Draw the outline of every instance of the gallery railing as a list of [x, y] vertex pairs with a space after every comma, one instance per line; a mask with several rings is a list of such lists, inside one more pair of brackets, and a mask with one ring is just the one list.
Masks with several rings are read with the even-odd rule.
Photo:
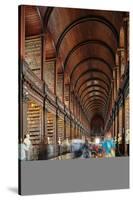
[[49, 89], [47, 84], [45, 82], [44, 85], [44, 91], [43, 91], [47, 96], [48, 98], [54, 102], [56, 102], [56, 95], [54, 95], [52, 91]]
[[70, 113], [69, 109], [65, 106], [65, 113], [66, 113], [68, 117], [70, 117]]
[[[24, 81], [28, 82], [29, 84], [30, 85], [38, 91], [39, 89], [39, 94], [40, 92], [42, 96], [45, 96], [46, 94], [46, 98], [50, 100], [50, 102], [53, 102], [56, 106], [57, 104], [57, 106], [62, 113], [66, 113], [69, 118], [77, 124], [79, 124], [81, 127], [81, 123], [77, 120], [75, 120], [75, 117], [69, 110], [65, 105], [66, 104], [62, 103], [60, 99], [51, 91], [46, 83], [38, 78], [35, 74], [29, 67], [28, 63], [25, 60], [23, 63], [23, 77]], [[87, 129], [86, 131], [84, 127], [84, 129], [87, 133]]]
[[57, 98], [57, 104], [60, 110], [64, 112], [64, 105], [58, 97]]
[[24, 61], [23, 66], [23, 74], [25, 79], [34, 86], [42, 92], [43, 92], [43, 81], [40, 80], [29, 67], [27, 63], [25, 62], [27, 61]]

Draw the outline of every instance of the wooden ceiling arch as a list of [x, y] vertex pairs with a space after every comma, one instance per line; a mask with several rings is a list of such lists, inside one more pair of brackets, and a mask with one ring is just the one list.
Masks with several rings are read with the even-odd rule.
[[88, 91], [83, 97], [82, 95], [81, 101], [82, 103], [88, 99], [89, 97], [93, 95], [93, 96], [96, 95], [102, 95], [104, 99], [105, 98], [108, 98], [108, 95], [103, 92], [104, 91], [98, 90], [90, 90], [92, 91]]
[[[67, 71], [71, 72], [74, 66], [76, 65], [84, 59], [88, 57], [88, 56], [91, 57], [95, 57], [104, 58], [104, 60], [105, 60], [109, 63], [112, 68], [113, 69], [115, 61], [112, 56], [112, 55], [108, 49], [104, 46], [101, 45], [97, 43], [93, 44], [95, 43], [89, 43], [91, 44], [82, 45], [84, 46], [79, 46], [79, 48], [75, 51], [73, 53], [67, 62], [67, 66], [65, 67], [65, 71]], [[63, 62], [65, 62], [65, 58], [67, 57], [67, 52], [66, 52], [64, 57]], [[91, 60], [90, 62], [92, 62]]]
[[116, 29], [110, 21], [109, 21], [105, 18], [101, 16], [91, 15], [87, 15], [89, 16], [82, 17], [78, 19], [77, 19], [68, 25], [65, 29], [61, 34], [57, 42], [56, 48], [57, 52], [57, 56], [59, 54], [59, 50], [62, 42], [65, 36], [72, 28], [81, 23], [84, 23], [86, 21], [99, 21], [97, 22], [102, 23], [107, 26], [108, 26], [108, 27], [112, 32], [114, 35], [118, 44], [119, 40], [119, 35]]
[[[83, 82], [77, 90], [74, 91], [78, 94], [80, 94], [80, 91], [81, 89], [84, 85], [85, 84], [90, 81], [99, 81], [103, 83], [105, 86], [106, 84], [106, 86], [109, 91], [110, 86], [107, 82], [100, 78], [96, 77], [91, 77], [93, 78], [89, 78]], [[98, 84], [97, 83], [97, 85], [98, 85]]]
[[90, 112], [88, 112], [88, 116], [91, 116], [89, 118], [91, 119], [95, 116], [101, 115], [99, 116], [103, 118], [104, 116], [104, 112], [98, 109], [99, 110], [95, 109]]
[[109, 77], [106, 73], [101, 70], [99, 70], [95, 68], [96, 69], [89, 69], [86, 71], [80, 74], [80, 75], [77, 79], [73, 86], [74, 90], [76, 88], [78, 83], [80, 80], [81, 78], [82, 80], [84, 75], [85, 77], [87, 74], [94, 73], [99, 73], [104, 76], [109, 83], [110, 86], [111, 82], [111, 77]]
[[[103, 118], [104, 114], [103, 111], [102, 111], [99, 109], [95, 109], [91, 110], [89, 113], [88, 111], [88, 116], [89, 114], [92, 119], [94, 115], [99, 115], [99, 113], [101, 117], [102, 116]], [[94, 113], [95, 113], [96, 114], [94, 114]]]
[[46, 11], [44, 15], [43, 17], [42, 15], [43, 21], [44, 33], [47, 32], [47, 28], [49, 20], [49, 19], [54, 8], [55, 7], [47, 7]]
[[87, 96], [85, 95], [87, 95], [92, 92], [100, 92], [101, 90], [101, 93], [107, 97], [108, 97], [108, 94], [103, 88], [99, 87], [90, 87], [89, 89], [85, 90], [84, 95], [83, 94], [81, 99], [80, 97], [81, 101]]
[[115, 65], [116, 54], [116, 50], [119, 46], [120, 40], [119, 33], [120, 35], [120, 30], [123, 25], [122, 17], [125, 15], [121, 12], [113, 12], [93, 10], [81, 9], [58, 8], [38, 6], [26, 6], [26, 15], [25, 19], [26, 29], [26, 37], [28, 36], [39, 35], [40, 37], [44, 36], [47, 40], [45, 44], [46, 56], [47, 59], [54, 57], [56, 58], [56, 67], [58, 68], [57, 73], [64, 73], [65, 84], [70, 84], [70, 93], [74, 91], [74, 94], [78, 99], [84, 109], [85, 112], [88, 116], [90, 111], [91, 117], [98, 113], [102, 115], [102, 117], [105, 111], [106, 113], [108, 96], [111, 86], [111, 82], [113, 78], [113, 69]]
[[98, 57], [88, 57], [82, 60], [72, 68], [72, 70], [70, 74], [70, 79], [72, 79], [73, 75], [77, 68], [79, 68], [79, 66], [81, 66], [89, 60], [96, 60], [102, 63], [103, 64], [104, 64], [109, 68], [111, 75], [113, 70], [111, 65], [106, 61], [102, 58]]
[[105, 113], [104, 109], [102, 109], [98, 108], [100, 107], [96, 108], [97, 107], [93, 108], [90, 110], [85, 111], [87, 112], [88, 116], [90, 116], [91, 120], [92, 119], [92, 115], [93, 117], [98, 111], [101, 117], [101, 114], [103, 118], [104, 115], [104, 111]]
[[101, 112], [104, 113], [104, 110], [99, 107], [95, 107], [91, 109], [89, 109], [88, 113], [92, 112], [93, 114], [94, 112], [95, 111], [99, 111], [101, 114]]
[[106, 94], [108, 94], [108, 90], [100, 84], [99, 85], [93, 84], [90, 85], [84, 88], [79, 97], [80, 97], [80, 99], [82, 99], [81, 96], [83, 95], [84, 97], [83, 93], [87, 94], [85, 93], [88, 93], [85, 91], [87, 91], [91, 88], [100, 88], [105, 91]]
[[88, 97], [87, 101], [85, 102], [83, 102], [85, 103], [81, 105], [85, 108], [86, 108], [88, 102], [92, 101], [91, 100], [95, 101], [97, 98], [98, 100], [101, 99], [105, 104], [106, 106], [107, 102], [107, 99], [103, 98], [104, 97], [100, 95], [96, 95], [94, 96]]
[[80, 47], [81, 47], [91, 44], [95, 45], [96, 44], [106, 48], [110, 53], [111, 56], [114, 61], [115, 57], [115, 52], [113, 50], [108, 44], [101, 40], [96, 40], [98, 39], [93, 40], [89, 39], [91, 40], [88, 40], [80, 42], [75, 46], [71, 49], [67, 55], [67, 57], [65, 59], [64, 64], [64, 68], [66, 68], [67, 64], [69, 59], [76, 50]]
[[96, 103], [94, 104], [95, 103], [92, 104], [88, 107], [86, 108], [87, 110], [92, 108], [95, 107], [99, 106], [99, 107], [104, 109], [103, 105], [100, 103]]
[[81, 102], [83, 102], [90, 96], [92, 95], [90, 94], [97, 93], [101, 94], [107, 98], [108, 98], [107, 93], [106, 95], [103, 91], [99, 90], [93, 90], [89, 91], [85, 94], [81, 100]]
[[101, 106], [99, 107], [102, 108], [103, 111], [105, 111], [104, 104], [100, 103], [99, 104], [97, 103], [98, 104], [93, 104], [90, 106], [86, 107], [86, 111], [89, 112], [91, 107]]
[[102, 100], [104, 99], [99, 98], [97, 100], [96, 98], [94, 102], [94, 99], [90, 100], [86, 106], [86, 108], [87, 108], [94, 103], [95, 104], [96, 103], [100, 103], [104, 105], [105, 106], [106, 106], [106, 102], [104, 101]]
[[36, 6], [27, 6], [29, 5], [25, 6], [25, 33], [26, 37], [31, 36], [39, 35], [43, 32], [43, 28], [41, 23], [40, 16], [39, 14]]

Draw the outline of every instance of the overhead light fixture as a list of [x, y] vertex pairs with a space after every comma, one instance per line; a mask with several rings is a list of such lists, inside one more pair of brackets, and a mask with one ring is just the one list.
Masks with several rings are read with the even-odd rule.
[[98, 84], [98, 82], [99, 81], [95, 80], [94, 79], [93, 84]]
[[95, 139], [95, 144], [99, 144], [100, 143], [100, 139], [101, 138], [97, 137]]

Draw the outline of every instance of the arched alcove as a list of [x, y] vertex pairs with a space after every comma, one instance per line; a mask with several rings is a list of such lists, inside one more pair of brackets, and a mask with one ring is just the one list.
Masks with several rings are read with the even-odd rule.
[[99, 136], [103, 135], [104, 123], [104, 122], [103, 118], [99, 115], [95, 115], [91, 120], [91, 135]]

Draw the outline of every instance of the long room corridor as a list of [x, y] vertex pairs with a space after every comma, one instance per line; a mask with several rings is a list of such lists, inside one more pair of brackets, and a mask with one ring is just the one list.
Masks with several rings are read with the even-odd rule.
[[129, 90], [129, 12], [111, 11], [89, 10], [85, 9], [45, 7], [37, 6], [25, 6], [20, 7], [19, 47], [20, 81], [20, 128], [19, 143], [28, 144], [28, 150], [25, 157], [19, 159], [24, 160], [45, 160], [49, 159], [53, 160], [93, 158], [111, 157], [110, 151], [108, 156], [106, 156], [107, 149], [105, 141], [110, 139], [114, 153], [112, 156], [129, 156], [129, 101], [130, 97]]

